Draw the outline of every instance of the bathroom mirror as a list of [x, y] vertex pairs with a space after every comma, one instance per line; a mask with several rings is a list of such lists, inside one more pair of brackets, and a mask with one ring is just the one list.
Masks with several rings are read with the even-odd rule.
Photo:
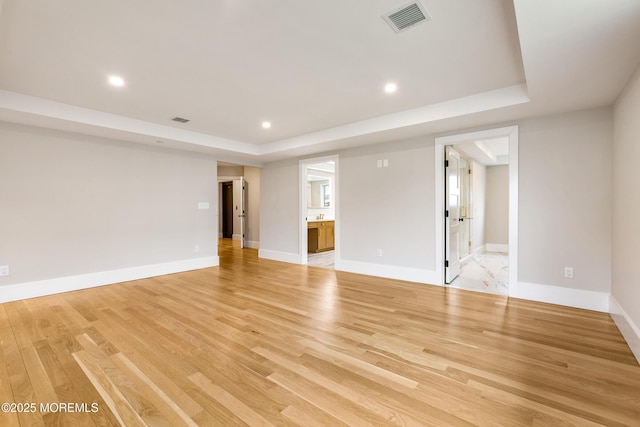
[[331, 208], [331, 182], [330, 178], [308, 174], [307, 177], [307, 208]]

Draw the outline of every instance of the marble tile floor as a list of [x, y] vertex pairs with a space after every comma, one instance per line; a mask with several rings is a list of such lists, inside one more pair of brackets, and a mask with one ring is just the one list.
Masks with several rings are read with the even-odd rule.
[[312, 266], [325, 268], [330, 269], [335, 269], [335, 258], [334, 251], [324, 251], [326, 252], [312, 253], [308, 253], [308, 258], [307, 265]]
[[460, 274], [449, 286], [467, 290], [481, 291], [489, 293], [508, 296], [508, 253], [485, 252], [480, 254], [476, 254], [465, 261], [462, 265]]

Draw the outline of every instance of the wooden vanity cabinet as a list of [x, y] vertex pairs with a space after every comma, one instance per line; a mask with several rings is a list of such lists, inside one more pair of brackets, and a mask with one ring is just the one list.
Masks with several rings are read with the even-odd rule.
[[335, 221], [321, 221], [319, 222], [308, 222], [308, 252], [315, 253], [334, 249], [334, 237]]

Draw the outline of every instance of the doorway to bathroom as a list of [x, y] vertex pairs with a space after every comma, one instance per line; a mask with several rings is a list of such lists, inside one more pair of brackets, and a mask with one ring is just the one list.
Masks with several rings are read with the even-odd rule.
[[300, 263], [316, 267], [334, 269], [339, 248], [337, 208], [338, 202], [337, 192], [338, 186], [338, 155], [318, 158], [300, 160], [300, 234], [299, 243]]

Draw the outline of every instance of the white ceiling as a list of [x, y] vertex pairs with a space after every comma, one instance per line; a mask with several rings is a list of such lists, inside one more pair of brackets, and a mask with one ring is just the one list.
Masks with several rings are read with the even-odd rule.
[[[297, 0], [245, 1], [173, 0], [99, 1], [77, 0], [0, 0], [0, 119], [150, 144], [162, 141], [164, 146], [212, 153], [229, 162], [259, 165], [268, 161], [437, 132], [446, 132], [530, 116], [611, 105], [640, 61], [640, 0], [422, 0], [433, 19], [401, 33], [394, 33], [380, 16], [389, 10], [407, 3], [403, 0], [365, 0], [306, 2]], [[127, 81], [124, 88], [113, 88], [105, 81], [109, 74], [119, 74]], [[385, 94], [382, 88], [391, 80], [399, 85], [396, 94]], [[184, 125], [169, 120], [175, 115], [192, 120]], [[264, 119], [272, 123], [270, 130], [260, 127]]]
[[461, 153], [466, 158], [486, 166], [504, 165], [509, 163], [509, 137], [498, 137], [494, 138], [460, 143], [455, 145], [455, 149]]

